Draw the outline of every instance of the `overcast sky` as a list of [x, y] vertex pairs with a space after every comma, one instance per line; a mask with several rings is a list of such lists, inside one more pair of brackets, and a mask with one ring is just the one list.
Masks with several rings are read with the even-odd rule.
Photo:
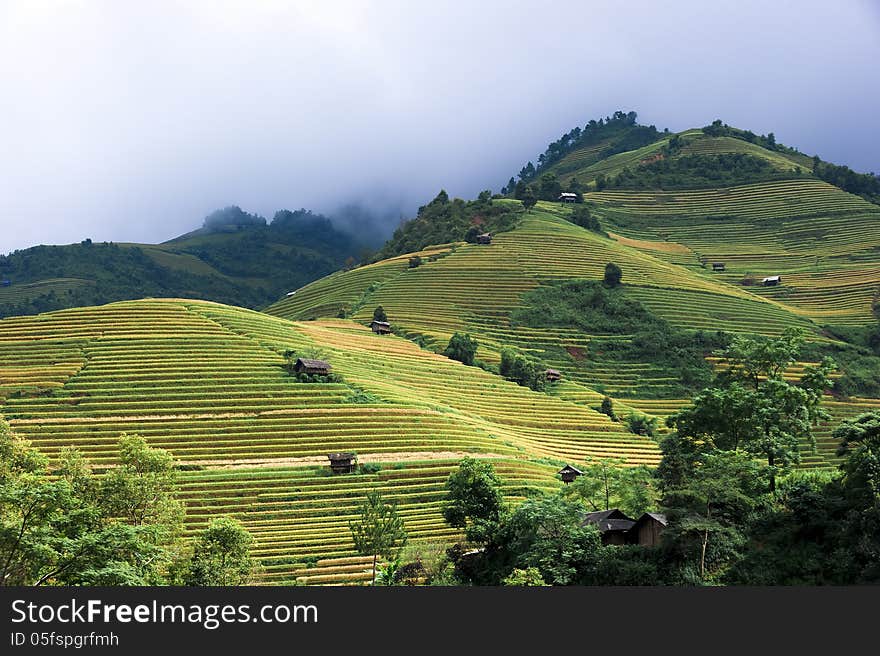
[[641, 122], [677, 130], [704, 125], [716, 118], [761, 133], [773, 131], [780, 142], [863, 171], [880, 170], [880, 8], [879, 0], [641, 1], [482, 2], [214, 0], [129, 2], [88, 0], [0, 0], [0, 253], [40, 243], [68, 243], [89, 237], [97, 241], [161, 241], [196, 227], [210, 210], [232, 204], [270, 217], [276, 209], [304, 207], [327, 213], [352, 200], [411, 213], [444, 186], [450, 194], [470, 198], [487, 186], [495, 190], [561, 133], [618, 109], [638, 111]]

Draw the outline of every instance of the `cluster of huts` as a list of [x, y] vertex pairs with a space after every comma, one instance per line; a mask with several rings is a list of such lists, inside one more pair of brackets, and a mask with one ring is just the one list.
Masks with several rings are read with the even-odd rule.
[[[586, 513], [583, 518], [583, 525], [594, 525], [600, 532], [603, 545], [625, 545], [629, 544], [649, 547], [659, 545], [660, 537], [668, 522], [664, 514], [644, 512], [640, 517], [633, 519], [618, 509], [610, 509], [601, 511]], [[566, 465], [558, 472], [564, 483], [570, 483], [583, 474], [580, 470], [570, 465]]]

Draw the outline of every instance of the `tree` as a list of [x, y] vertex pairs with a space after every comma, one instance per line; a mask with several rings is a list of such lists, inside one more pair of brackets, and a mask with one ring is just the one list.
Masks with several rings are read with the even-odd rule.
[[833, 437], [841, 442], [837, 454], [847, 459], [840, 466], [844, 476], [843, 481], [848, 491], [862, 499], [866, 503], [880, 501], [880, 411], [874, 410], [845, 421], [833, 432]]
[[479, 344], [469, 334], [456, 332], [452, 336], [444, 353], [447, 357], [461, 362], [466, 365], [473, 365], [476, 352]]
[[801, 443], [814, 444], [813, 427], [818, 420], [828, 416], [821, 407], [823, 392], [831, 385], [827, 375], [834, 369], [834, 362], [827, 358], [817, 366], [807, 366], [797, 383], [790, 382], [783, 377], [789, 364], [795, 360], [802, 335], [797, 331], [788, 330], [780, 337], [773, 339], [736, 338], [723, 355], [729, 368], [718, 377], [718, 385], [703, 391], [694, 398], [692, 405], [667, 418], [667, 425], [675, 429], [678, 441], [689, 441], [693, 444], [688, 448], [678, 443], [679, 454], [689, 450], [695, 462], [704, 454], [714, 450], [741, 450], [767, 461], [770, 490], [775, 490], [777, 477], [799, 463]]
[[531, 187], [527, 187], [521, 199], [524, 208], [528, 212], [536, 205], [537, 199], [534, 193], [531, 189]]
[[574, 209], [569, 219], [573, 223], [593, 232], [604, 234], [598, 219], [591, 215], [589, 208], [585, 206], [581, 206]]
[[422, 265], [423, 262], [421, 256], [410, 256], [408, 263], [408, 268], [416, 268]]
[[556, 201], [562, 192], [562, 188], [555, 174], [548, 172], [541, 175], [538, 191], [538, 197], [543, 200], [552, 201]]
[[663, 536], [664, 547], [686, 560], [696, 561], [700, 581], [705, 581], [722, 574], [725, 567], [735, 560], [745, 543], [744, 528], [750, 514], [756, 507], [762, 491], [766, 485], [761, 467], [746, 454], [735, 451], [716, 451], [708, 455], [680, 485], [666, 491], [662, 504], [667, 508], [669, 524]]
[[656, 508], [657, 498], [652, 472], [646, 466], [626, 467], [623, 459], [607, 459], [590, 459], [582, 469], [582, 475], [563, 488], [562, 493], [565, 498], [578, 500], [591, 512], [618, 508], [627, 514], [637, 516]]
[[402, 518], [398, 514], [396, 504], [386, 504], [378, 491], [371, 491], [367, 495], [356, 520], [348, 522], [355, 548], [359, 554], [372, 557], [372, 584], [376, 584], [377, 562], [379, 555], [391, 561], [397, 558], [407, 539]]
[[503, 581], [503, 585], [508, 586], [516, 586], [520, 587], [527, 586], [547, 586], [542, 577], [539, 569], [535, 567], [529, 567], [525, 569], [514, 569], [512, 573]]
[[543, 581], [553, 585], [589, 584], [594, 578], [601, 548], [600, 536], [595, 526], [583, 524], [581, 505], [558, 496], [546, 496], [526, 500], [505, 520], [497, 535], [495, 548], [502, 557], [502, 562], [510, 563], [511, 569], [502, 575], [502, 580], [513, 574], [512, 569], [538, 568]]
[[447, 491], [446, 503], [443, 509], [444, 518], [452, 527], [465, 529], [468, 540], [475, 542], [484, 542], [501, 515], [503, 498], [501, 491], [501, 483], [495, 473], [491, 463], [466, 457], [459, 464], [458, 468], [449, 475], [445, 484]]
[[498, 372], [504, 377], [523, 386], [539, 391], [544, 388], [546, 380], [544, 374], [545, 369], [539, 363], [512, 349], [504, 348], [501, 352], [501, 361]]
[[383, 322], [387, 322], [388, 320], [386, 313], [383, 307], [380, 305], [375, 308], [373, 314], [373, 321]]
[[613, 263], [608, 263], [605, 268], [604, 277], [604, 283], [610, 287], [615, 287], [621, 284], [622, 276], [622, 271], [619, 266]]
[[600, 408], [600, 412], [610, 417], [613, 421], [617, 421], [617, 417], [614, 411], [613, 406], [613, 402], [611, 398], [607, 396], [604, 396]]
[[208, 526], [196, 540], [184, 582], [188, 586], [235, 586], [247, 584], [255, 564], [250, 552], [254, 540], [238, 520], [225, 517], [212, 520]]

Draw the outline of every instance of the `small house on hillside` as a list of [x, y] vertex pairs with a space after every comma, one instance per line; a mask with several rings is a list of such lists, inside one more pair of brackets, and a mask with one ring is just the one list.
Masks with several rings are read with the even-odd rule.
[[763, 278], [762, 283], [765, 286], [775, 286], [781, 284], [781, 275], [777, 275]]
[[297, 373], [301, 373], [323, 375], [328, 375], [332, 372], [332, 367], [328, 362], [321, 360], [301, 358], [298, 358], [294, 366], [294, 371]]
[[355, 453], [342, 452], [337, 453], [332, 453], [327, 456], [330, 462], [330, 467], [333, 473], [338, 474], [353, 473], [357, 465], [357, 459]]
[[657, 513], [644, 513], [634, 524], [631, 528], [628, 535], [630, 543], [642, 546], [649, 547], [657, 546], [660, 542], [660, 536], [668, 523], [665, 515]]
[[713, 262], [712, 265], [712, 270], [715, 271], [725, 271], [725, 264], [722, 262]]
[[591, 512], [584, 515], [583, 525], [595, 525], [600, 532], [603, 545], [623, 545], [629, 543], [629, 532], [636, 522], [617, 509], [612, 509], [603, 511]]
[[562, 192], [557, 199], [561, 202], [577, 202], [577, 194], [569, 192]]
[[545, 377], [548, 382], [556, 382], [561, 379], [562, 375], [558, 370], [552, 369], [547, 369], [545, 372]]
[[476, 244], [491, 244], [492, 238], [491, 233], [484, 233], [476, 235]]
[[5, 280], [0, 281], [0, 285], [5, 286], [11, 286], [11, 281], [7, 279], [3, 279]]
[[370, 326], [373, 332], [377, 334], [389, 334], [392, 332], [391, 327], [389, 322], [381, 321], [375, 321], [375, 320], [371, 322]]
[[562, 481], [567, 484], [572, 482], [579, 476], [583, 475], [582, 471], [570, 465], [566, 464], [562, 469], [556, 473], [561, 476]]
[[291, 291], [286, 294], [287, 298], [288, 297], [292, 296], [296, 294], [296, 291]]

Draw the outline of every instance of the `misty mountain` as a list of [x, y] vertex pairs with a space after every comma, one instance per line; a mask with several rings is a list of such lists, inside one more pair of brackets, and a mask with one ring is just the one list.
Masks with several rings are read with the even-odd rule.
[[176, 297], [212, 300], [253, 308], [263, 307], [285, 293], [346, 266], [351, 266], [369, 255], [368, 241], [337, 229], [328, 217], [304, 209], [277, 211], [271, 222], [233, 206], [210, 213], [199, 229], [160, 244], [93, 243], [89, 238], [77, 244], [57, 246], [35, 246], [0, 257], [0, 316], [10, 316], [145, 297]]

